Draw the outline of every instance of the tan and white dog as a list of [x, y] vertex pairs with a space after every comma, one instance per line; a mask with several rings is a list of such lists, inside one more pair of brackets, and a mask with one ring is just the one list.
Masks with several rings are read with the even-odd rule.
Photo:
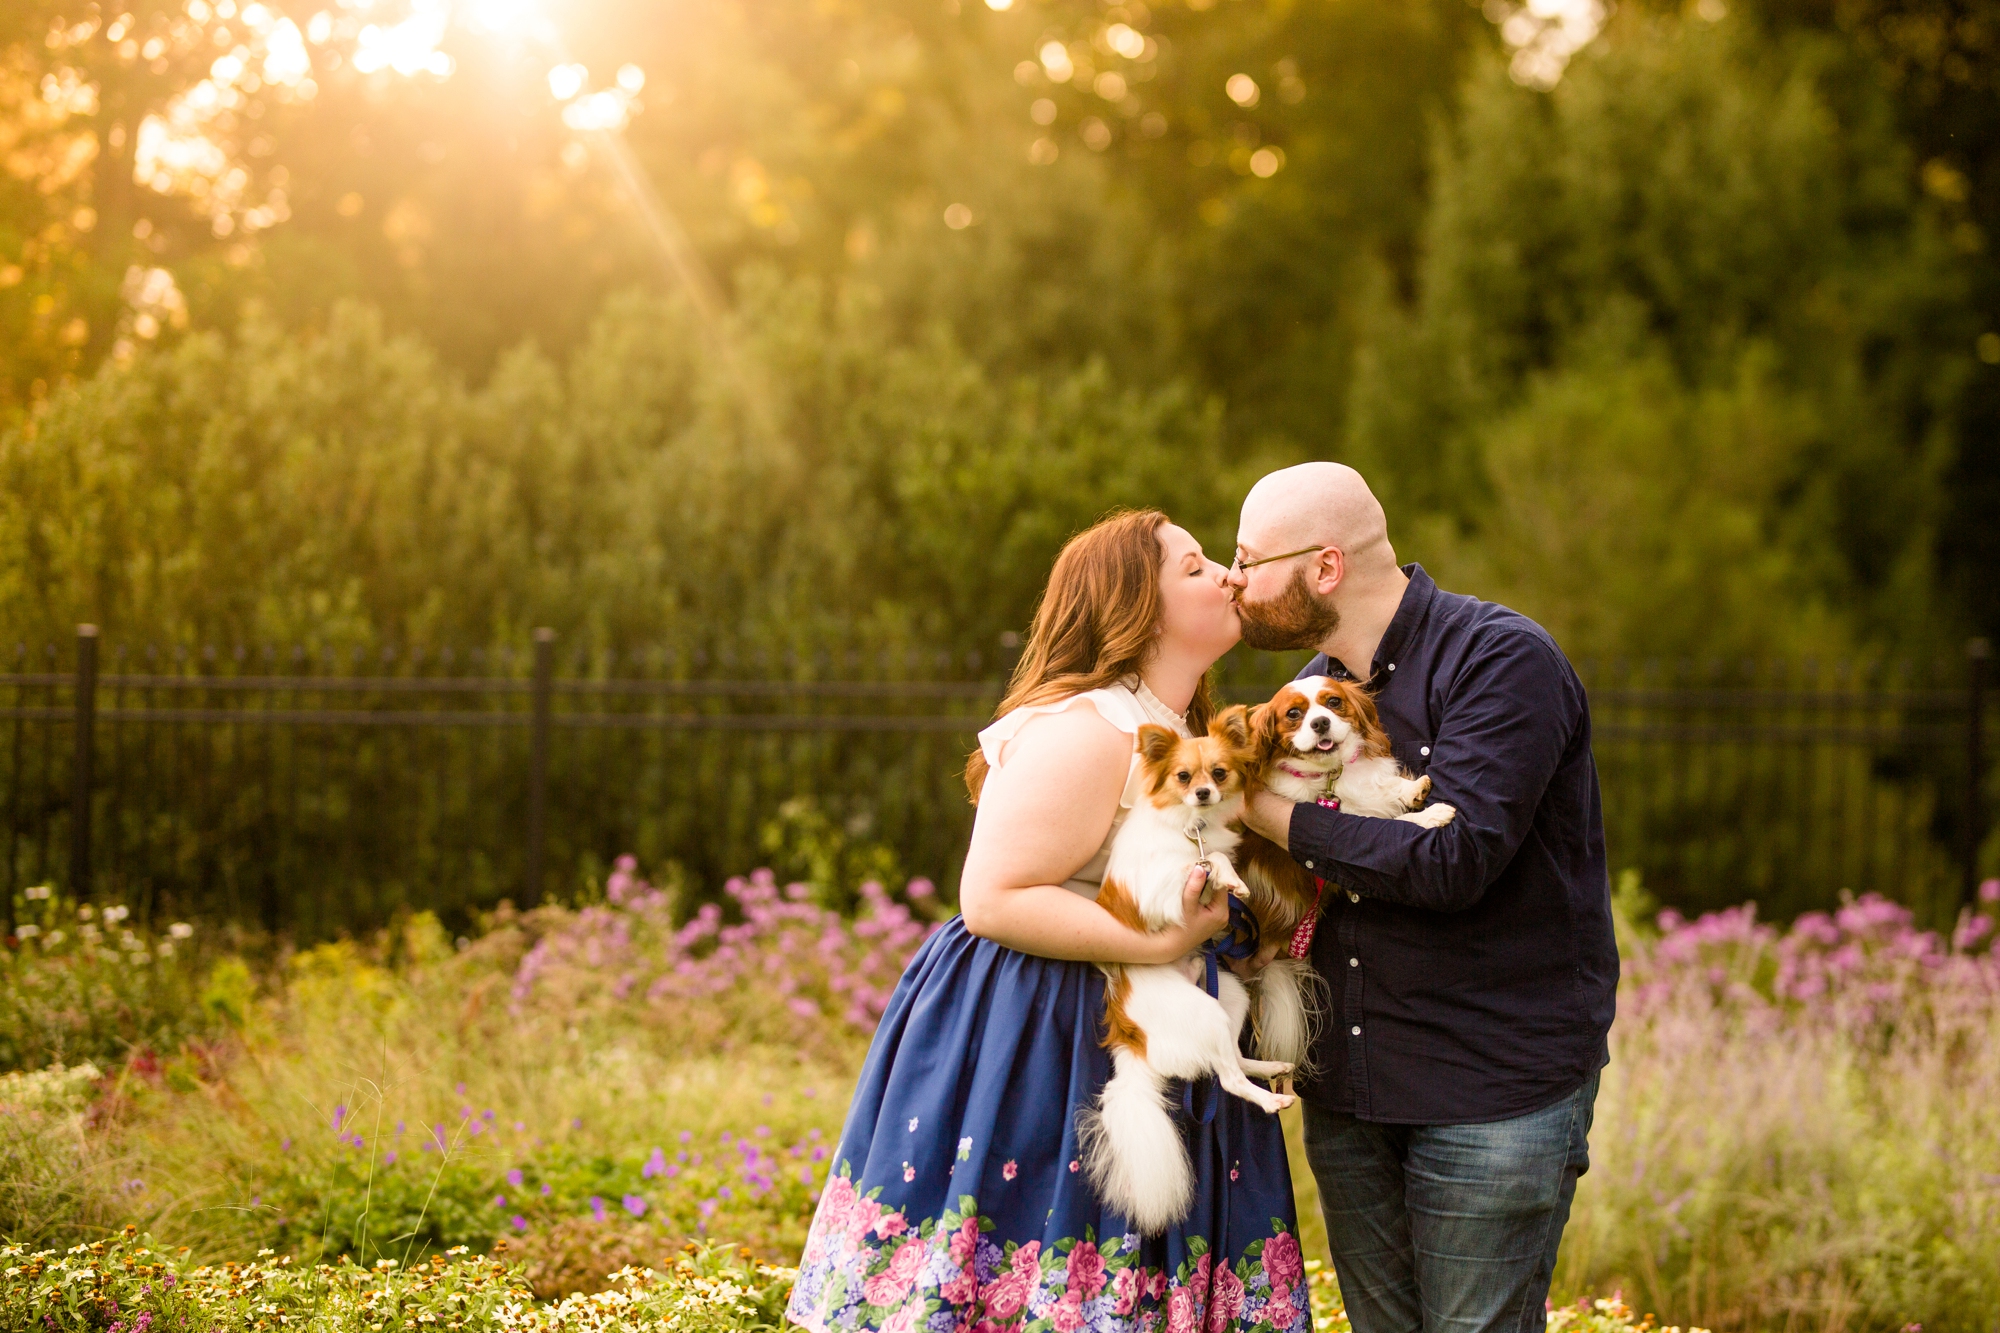
[[[1275, 1079], [1292, 1073], [1291, 1064], [1247, 1058], [1237, 1048], [1251, 1000], [1243, 983], [1225, 968], [1218, 975], [1218, 995], [1211, 997], [1203, 984], [1206, 963], [1200, 950], [1168, 965], [1106, 964], [1106, 1039], [1115, 1071], [1096, 1103], [1078, 1118], [1082, 1165], [1098, 1198], [1118, 1209], [1140, 1234], [1157, 1234], [1186, 1215], [1192, 1202], [1193, 1173], [1166, 1099], [1167, 1080], [1214, 1077], [1221, 1088], [1272, 1113], [1292, 1104], [1293, 1097], [1260, 1089], [1248, 1076]], [[1253, 759], [1247, 711], [1239, 706], [1218, 715], [1205, 736], [1186, 739], [1158, 725], [1141, 727], [1138, 740], [1147, 794], [1131, 809], [1113, 840], [1097, 902], [1135, 930], [1151, 932], [1183, 923], [1183, 886], [1193, 865], [1208, 864], [1211, 883], [1243, 898], [1249, 891], [1229, 859], [1243, 836], [1236, 828]]]
[[1296, 803], [1331, 795], [1345, 812], [1379, 818], [1395, 818], [1434, 828], [1450, 823], [1457, 811], [1449, 805], [1424, 805], [1432, 785], [1428, 776], [1412, 779], [1394, 758], [1372, 697], [1358, 683], [1322, 676], [1290, 681], [1252, 715], [1264, 765], [1258, 776], [1265, 788]]
[[[1249, 791], [1267, 790], [1295, 803], [1330, 798], [1348, 813], [1411, 821], [1435, 828], [1450, 822], [1456, 812], [1450, 805], [1423, 806], [1431, 786], [1430, 778], [1412, 779], [1396, 764], [1372, 698], [1356, 683], [1313, 676], [1286, 684], [1249, 714], [1255, 762], [1250, 774]], [[1280, 950], [1251, 983], [1257, 1052], [1266, 1059], [1308, 1070], [1310, 1049], [1321, 1005], [1322, 984], [1305, 956], [1319, 896], [1315, 878], [1284, 849], [1246, 829], [1234, 860], [1250, 891], [1246, 906], [1258, 920], [1262, 939]]]

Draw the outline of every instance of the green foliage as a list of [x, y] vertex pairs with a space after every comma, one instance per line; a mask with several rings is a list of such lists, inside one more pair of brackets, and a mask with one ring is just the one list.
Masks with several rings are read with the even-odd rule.
[[0, 950], [0, 1072], [90, 1062], [116, 1066], [134, 1053], [168, 1053], [219, 1034], [228, 1016], [212, 1009], [208, 998], [221, 975], [241, 1013], [254, 987], [241, 960], [219, 959], [203, 983], [212, 953], [206, 939], [185, 922], [158, 933], [133, 920], [125, 906], [78, 904], [40, 888], [16, 902], [19, 946]]
[[255, 990], [254, 981], [246, 964], [239, 958], [220, 959], [210, 971], [199, 997], [202, 1011], [210, 1020], [240, 1031], [248, 1020]]
[[873, 823], [865, 809], [837, 823], [816, 801], [802, 796], [782, 803], [760, 831], [760, 841], [774, 872], [784, 879], [811, 885], [815, 902], [837, 911], [852, 912], [860, 901], [860, 886], [867, 881], [889, 885], [908, 879], [899, 866], [894, 847], [866, 839]]
[[1473, 76], [1459, 122], [1441, 144], [1418, 303], [1408, 314], [1380, 299], [1356, 391], [1352, 457], [1388, 491], [1397, 522], [1445, 581], [1512, 604], [1548, 625], [1572, 656], [1763, 657], [1928, 644], [1949, 615], [1932, 590], [1942, 475], [1955, 453], [1946, 418], [1972, 362], [1962, 278], [1895, 130], [1893, 109], [1869, 70], [1824, 41], [1759, 42], [1744, 24], [1655, 19], [1627, 16], [1545, 96], [1513, 87], [1491, 63]]

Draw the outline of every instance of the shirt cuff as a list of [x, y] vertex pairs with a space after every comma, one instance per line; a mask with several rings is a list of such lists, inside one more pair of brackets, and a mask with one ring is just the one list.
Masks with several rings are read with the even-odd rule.
[[1309, 802], [1302, 802], [1294, 805], [1288, 826], [1287, 844], [1290, 855], [1303, 867], [1325, 876], [1325, 868], [1331, 861], [1329, 851], [1335, 829], [1341, 817], [1340, 812]]

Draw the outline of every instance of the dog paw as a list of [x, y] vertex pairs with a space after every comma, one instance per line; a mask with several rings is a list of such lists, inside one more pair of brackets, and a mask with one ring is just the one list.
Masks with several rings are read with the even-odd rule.
[[1427, 800], [1432, 787], [1432, 779], [1426, 775], [1416, 780], [1411, 803], [1412, 808], [1422, 805]]
[[1456, 816], [1456, 808], [1447, 804], [1437, 804], [1399, 816], [1402, 821], [1414, 823], [1426, 828], [1438, 828], [1450, 823]]

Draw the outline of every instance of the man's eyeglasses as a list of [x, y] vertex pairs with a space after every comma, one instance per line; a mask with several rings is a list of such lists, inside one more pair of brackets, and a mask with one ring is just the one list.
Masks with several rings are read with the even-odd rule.
[[1263, 564], [1292, 558], [1302, 554], [1315, 553], [1326, 548], [1322, 544], [1309, 547], [1282, 554], [1269, 556], [1247, 561], [1243, 558], [1243, 552], [1239, 549], [1230, 568], [1231, 573], [1244, 572]]

